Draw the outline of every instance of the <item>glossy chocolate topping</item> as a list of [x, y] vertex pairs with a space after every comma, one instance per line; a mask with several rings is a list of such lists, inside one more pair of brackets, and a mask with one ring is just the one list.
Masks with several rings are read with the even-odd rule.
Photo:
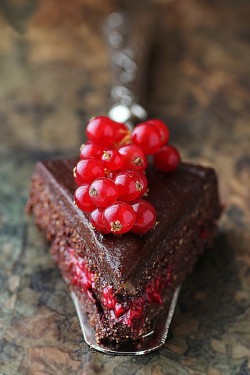
[[147, 170], [147, 175], [149, 183], [149, 194], [147, 198], [156, 207], [158, 226], [145, 235], [141, 236], [130, 233], [118, 236], [112, 234], [102, 235], [90, 228], [88, 218], [73, 202], [73, 197], [76, 186], [73, 179], [72, 171], [77, 162], [76, 158], [68, 160], [53, 160], [37, 163], [36, 172], [43, 176], [45, 184], [49, 186], [52, 202], [58, 206], [68, 222], [81, 237], [89, 252], [94, 256], [102, 274], [106, 275], [106, 279], [110, 282], [114, 281], [126, 284], [134, 284], [135, 280], [145, 268], [161, 257], [171, 235], [175, 230], [177, 223], [184, 217], [193, 213], [197, 203], [209, 190], [211, 201], [208, 208], [208, 216], [215, 220], [220, 216], [220, 209], [217, 188], [217, 179], [213, 169], [183, 163], [176, 171], [169, 173], [161, 173], [152, 167]]

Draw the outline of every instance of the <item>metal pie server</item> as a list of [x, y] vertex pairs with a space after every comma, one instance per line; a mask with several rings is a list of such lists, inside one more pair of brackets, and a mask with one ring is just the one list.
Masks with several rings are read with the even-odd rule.
[[[131, 13], [128, 19], [125, 12], [114, 13], [110, 14], [105, 22], [104, 31], [107, 42], [110, 52], [112, 63], [113, 83], [111, 94], [112, 105], [108, 113], [109, 117], [118, 122], [125, 122], [131, 130], [136, 123], [143, 121], [147, 118], [147, 112], [139, 103], [145, 89], [146, 64], [151, 47], [153, 19], [152, 15], [148, 9], [144, 12], [145, 8], [140, 10], [139, 15], [135, 12]], [[166, 341], [179, 294], [180, 286], [174, 291], [169, 291], [169, 297], [159, 311], [159, 315], [154, 319], [148, 332], [142, 336], [139, 344], [121, 345], [118, 347], [111, 347], [101, 344], [96, 341], [95, 332], [93, 328], [90, 324], [79, 295], [72, 289], [71, 294], [78, 316], [83, 335], [86, 342], [90, 347], [106, 354], [121, 355], [141, 355], [149, 353], [161, 347]]]

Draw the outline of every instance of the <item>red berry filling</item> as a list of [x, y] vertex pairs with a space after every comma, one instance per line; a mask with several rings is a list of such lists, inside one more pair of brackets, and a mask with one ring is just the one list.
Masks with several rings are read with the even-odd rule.
[[[113, 288], [109, 285], [105, 286], [102, 291], [102, 305], [115, 315], [111, 318], [117, 319], [130, 327], [134, 325], [134, 320], [139, 318], [141, 319], [140, 324], [140, 328], [144, 322], [144, 314], [145, 308], [151, 304], [156, 304], [161, 305], [163, 302], [163, 298], [164, 290], [171, 285], [172, 279], [172, 271], [170, 267], [167, 272], [151, 279], [140, 297], [129, 297], [123, 301], [115, 295]], [[65, 280], [72, 286], [77, 288], [82, 292], [86, 292], [88, 296], [92, 301], [95, 298], [93, 293], [96, 287], [95, 282], [95, 273], [91, 272], [87, 263], [82, 256], [75, 252], [73, 248], [67, 248], [63, 254], [63, 262], [59, 261], [60, 265], [64, 264], [62, 270]], [[138, 320], [137, 319], [136, 327], [138, 329]]]
[[103, 305], [114, 312], [116, 318], [123, 322], [130, 327], [132, 326], [135, 319], [141, 318], [141, 327], [144, 322], [143, 318], [145, 308], [151, 304], [163, 304], [163, 299], [164, 289], [170, 286], [171, 282], [172, 272], [170, 268], [165, 275], [163, 274], [151, 279], [151, 280], [140, 297], [135, 297], [129, 298], [124, 304], [118, 302], [117, 298], [114, 293], [112, 287], [110, 286], [105, 287], [103, 291]]
[[65, 252], [64, 266], [64, 270], [66, 278], [69, 278], [69, 283], [74, 286], [79, 287], [80, 291], [84, 291], [86, 292], [93, 289], [95, 285], [94, 280], [94, 273], [89, 270], [86, 263], [82, 257], [77, 255], [73, 248], [68, 248], [67, 252]]

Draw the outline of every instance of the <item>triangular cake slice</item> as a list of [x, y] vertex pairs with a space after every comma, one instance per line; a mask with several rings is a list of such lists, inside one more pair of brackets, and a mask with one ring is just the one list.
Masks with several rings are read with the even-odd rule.
[[76, 159], [68, 160], [52, 160], [37, 163], [32, 179], [32, 184], [28, 208], [35, 215], [37, 224], [51, 243], [51, 252], [61, 271], [64, 278], [74, 291], [83, 297], [82, 300], [91, 324], [95, 329], [97, 342], [106, 343], [119, 343], [138, 340], [148, 332], [152, 320], [169, 301], [174, 291], [191, 272], [196, 261], [206, 246], [210, 245], [221, 210], [218, 194], [217, 178], [213, 169], [182, 163], [174, 172], [164, 173], [157, 171], [152, 167], [146, 171], [149, 184], [149, 194], [147, 198], [156, 208], [158, 225], [145, 235], [141, 236], [130, 233], [118, 236], [112, 234], [103, 235], [93, 230], [89, 224], [88, 216], [75, 206], [73, 197], [76, 186], [72, 176], [72, 170], [76, 163]]

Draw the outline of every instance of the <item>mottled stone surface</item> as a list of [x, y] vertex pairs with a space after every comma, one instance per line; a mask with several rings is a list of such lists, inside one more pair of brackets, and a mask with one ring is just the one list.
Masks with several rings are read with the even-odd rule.
[[35, 160], [75, 154], [83, 140], [83, 125], [90, 116], [104, 112], [109, 102], [110, 78], [107, 55], [99, 28], [102, 16], [115, 7], [111, 1], [103, 2], [96, 0], [57, 1], [45, 0], [2, 0], [0, 16], [0, 161], [0, 263], [0, 375], [51, 374], [113, 374], [196, 375], [200, 374], [217, 375], [225, 374], [244, 375], [250, 374], [248, 359], [250, 358], [250, 206], [250, 131], [249, 127], [250, 67], [249, 31], [250, 5], [248, 0], [201, 0], [153, 1], [159, 14], [157, 37], [151, 63], [149, 82], [148, 108], [150, 113], [166, 120], [172, 131], [172, 140], [181, 150], [184, 158], [216, 167], [220, 177], [220, 190], [225, 209], [213, 250], [203, 256], [192, 275], [183, 287], [167, 343], [161, 350], [150, 355], [138, 358], [126, 357], [112, 357], [91, 351], [84, 343], [74, 309], [64, 284], [48, 253], [48, 246], [30, 219], [25, 216], [24, 209], [28, 193], [30, 177]]

